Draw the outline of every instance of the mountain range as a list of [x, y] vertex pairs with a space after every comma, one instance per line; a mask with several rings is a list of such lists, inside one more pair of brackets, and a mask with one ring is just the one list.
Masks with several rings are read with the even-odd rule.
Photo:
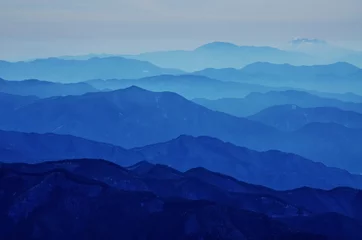
[[[0, 119], [0, 129], [9, 130], [45, 133], [50, 132], [78, 136], [97, 141], [105, 142], [126, 147], [135, 147], [169, 140], [182, 134], [197, 135], [209, 135], [226, 139], [258, 145], [262, 144], [260, 139], [266, 138], [270, 133], [277, 132], [273, 128], [245, 119], [235, 117], [222, 113], [215, 112], [194, 103], [174, 93], [168, 92], [152, 92], [136, 87], [107, 92], [90, 93], [78, 96], [55, 97], [38, 100], [31, 104], [7, 112], [8, 119]], [[214, 128], [220, 121], [225, 123], [222, 128]], [[31, 119], [31, 121], [24, 121], [24, 119]]]
[[338, 62], [333, 64], [323, 65], [298, 66], [294, 66], [289, 64], [274, 64], [266, 62], [257, 62], [246, 66], [240, 70], [243, 73], [251, 75], [272, 75], [276, 77], [292, 77], [291, 81], [296, 81], [300, 79], [313, 80], [309, 78], [314, 78], [320, 77], [320, 81], [328, 79], [328, 80], [333, 81], [333, 76], [334, 78], [341, 77], [350, 78], [350, 80], [357, 80], [360, 73], [361, 75], [361, 69], [351, 64], [343, 62]]
[[278, 105], [285, 105], [290, 104], [305, 108], [326, 107], [332, 107], [347, 111], [353, 111], [357, 113], [362, 113], [362, 103], [350, 102], [346, 102], [331, 98], [321, 97], [307, 92], [292, 90], [285, 91], [272, 91], [264, 93], [255, 92], [250, 94], [243, 98], [225, 98], [213, 100], [203, 99], [194, 99], [193, 101], [210, 109], [227, 113], [235, 116], [244, 117], [253, 115], [267, 108]]
[[324, 40], [319, 39], [299, 38], [295, 38], [289, 42], [288, 46], [285, 46], [281, 49], [267, 46], [239, 46], [235, 44], [226, 42], [210, 42], [192, 50], [177, 50], [148, 52], [134, 55], [108, 54], [91, 54], [76, 56], [62, 56], [58, 58], [69, 60], [86, 60], [96, 57], [102, 58], [123, 56], [128, 58], [148, 61], [157, 65], [168, 68], [179, 68], [189, 72], [209, 68], [240, 68], [246, 65], [256, 62], [267, 62], [281, 64], [286, 63], [296, 65], [312, 65], [331, 64], [337, 62], [347, 62], [357, 66], [362, 67], [362, 52], [345, 48], [331, 44]]
[[32, 163], [36, 163], [45, 161], [65, 159], [85, 158], [98, 159], [105, 159], [121, 165], [130, 165], [140, 161], [144, 160], [143, 155], [134, 151], [130, 151], [114, 145], [97, 142], [69, 135], [60, 135], [48, 133], [47, 134], [27, 133], [7, 131], [0, 130], [0, 151], [1, 161], [11, 163], [17, 162]]
[[41, 59], [25, 62], [12, 62], [0, 61], [0, 77], [5, 79], [12, 80], [34, 79], [45, 80], [55, 82], [68, 83], [84, 81], [92, 79], [97, 79], [124, 78], [135, 79], [150, 76], [165, 74], [182, 74], [183, 72], [179, 70], [160, 68], [148, 62], [129, 59], [121, 57], [109, 57], [105, 58], [93, 58], [86, 60], [67, 60], [56, 58]]
[[159, 76], [156, 76], [139, 79], [132, 79], [128, 80], [124, 79], [112, 79], [104, 80], [98, 79], [86, 81], [86, 83], [100, 90], [115, 90], [135, 86], [152, 91], [168, 91], [177, 93], [189, 99], [203, 97], [201, 98], [215, 99], [229, 96], [238, 97], [242, 97], [252, 92], [266, 92], [274, 90], [283, 90], [281, 89], [273, 88], [255, 84], [231, 82], [220, 81], [206, 77], [194, 75], [181, 75], [177, 76], [173, 75], [163, 75]]
[[0, 239], [59, 240], [69, 239], [182, 240], [362, 240], [362, 68], [362, 53], [334, 46], [320, 39], [294, 38], [284, 50], [272, 47], [240, 46], [225, 42], [211, 42], [193, 50], [151, 52], [132, 55], [92, 54], [81, 56], [66, 56], [17, 62], [0, 61]]
[[319, 39], [299, 38], [294, 38], [290, 43], [288, 50], [293, 51], [304, 53], [314, 57], [318, 59], [323, 62], [328, 62], [345, 61], [360, 67], [362, 66], [362, 52], [360, 51], [353, 50], [331, 44], [324, 40]]
[[310, 91], [310, 93], [311, 93], [318, 96], [326, 98], [333, 98], [341, 101], [350, 102], [362, 103], [362, 96], [360, 95], [355, 94], [351, 92], [346, 92], [342, 94], [337, 93], [323, 92], [314, 91]]
[[[80, 160], [49, 162], [35, 165], [15, 164], [2, 164], [0, 170], [0, 183], [3, 187], [0, 209], [0, 219], [5, 225], [0, 232], [1, 239], [73, 239], [88, 239], [104, 237], [108, 239], [189, 239], [270, 239], [307, 239], [359, 239], [362, 235], [360, 230], [361, 208], [361, 191], [347, 188], [343, 188], [326, 191], [305, 188], [282, 192], [239, 182], [232, 178], [201, 169], [196, 169], [183, 173], [161, 166], [143, 162], [127, 169], [105, 161], [84, 159]], [[234, 184], [236, 191], [229, 191], [225, 183]], [[157, 177], [153, 177], [152, 171], [157, 171]], [[348, 229], [343, 228], [348, 224]]]
[[298, 52], [286, 51], [271, 47], [245, 46], [239, 46], [231, 43], [223, 42], [213, 42], [201, 46], [191, 51], [181, 51], [183, 50], [156, 52], [144, 53], [137, 55], [126, 55], [125, 57], [149, 62], [165, 68], [178, 68], [187, 71], [195, 71], [207, 68], [225, 68], [230, 67], [239, 68], [252, 63], [260, 61], [275, 63], [281, 63], [302, 64], [314, 59], [303, 53]]
[[138, 152], [142, 153], [146, 160], [155, 163], [164, 164], [182, 171], [201, 166], [213, 171], [220, 172], [234, 177], [240, 180], [255, 184], [262, 185], [277, 189], [288, 189], [305, 186], [312, 186], [325, 189], [329, 189], [334, 186], [352, 186], [348, 183], [340, 184], [341, 179], [356, 179], [352, 181], [359, 181], [360, 175], [346, 177], [347, 172], [332, 168], [327, 168], [325, 165], [311, 161], [294, 154], [285, 153], [273, 150], [264, 152], [258, 152], [245, 148], [236, 146], [230, 143], [226, 143], [217, 139], [208, 137], [202, 137], [180, 136], [179, 138], [163, 143], [159, 143], [135, 149]]
[[42, 98], [50, 97], [54, 96], [77, 95], [81, 95], [88, 92], [94, 92], [98, 90], [86, 83], [76, 83], [66, 84], [51, 82], [36, 80], [35, 79], [19, 81], [8, 81], [0, 78], [0, 92], [17, 95], [28, 96], [36, 96]]
[[[20, 108], [3, 110], [6, 117], [0, 119], [0, 129], [13, 131], [47, 133], [68, 134], [96, 141], [108, 143], [128, 148], [137, 147], [168, 141], [184, 134], [194, 136], [211, 136], [241, 146], [261, 151], [276, 149], [281, 151], [294, 153], [315, 161], [323, 162], [327, 165], [346, 169], [355, 173], [360, 173], [362, 169], [360, 161], [361, 151], [359, 144], [362, 139], [362, 130], [348, 128], [341, 125], [329, 123], [310, 123], [296, 131], [284, 132], [258, 122], [210, 110], [194, 103], [174, 93], [166, 92], [152, 92], [136, 87], [107, 92], [90, 93], [78, 96], [55, 97], [37, 100]], [[340, 161], [346, 157], [349, 161]], [[24, 121], [24, 119], [31, 119], [31, 121]]]
[[52, 160], [85, 158], [96, 159], [105, 159], [123, 166], [128, 166], [142, 161], [146, 161], [156, 164], [163, 164], [181, 171], [187, 171], [193, 168], [203, 167], [207, 169], [229, 175], [246, 182], [267, 186], [276, 189], [289, 189], [306, 186], [327, 189], [344, 186], [362, 188], [362, 176], [352, 175], [345, 171], [333, 168], [329, 168], [320, 163], [316, 163], [294, 154], [289, 154], [277, 151], [258, 152], [208, 137], [193, 137], [183, 135], [168, 142], [127, 150], [117, 146], [92, 141], [68, 135], [24, 133], [0, 131], [0, 161], [10, 163], [37, 163]]
[[331, 107], [302, 108], [295, 105], [277, 105], [265, 109], [258, 113], [247, 118], [252, 120], [261, 122], [267, 125], [272, 126], [283, 131], [293, 131], [298, 129], [310, 123], [316, 122], [325, 123], [336, 123], [344, 126], [350, 128], [362, 128], [362, 114], [351, 111], [346, 111]]
[[362, 80], [362, 69], [348, 63], [342, 62], [326, 65], [299, 66], [295, 66], [288, 64], [275, 64], [267, 62], [257, 62], [248, 65], [240, 69], [231, 68], [217, 69], [209, 68], [192, 73], [196, 75], [206, 76], [215, 79], [226, 81], [231, 81], [251, 83], [275, 87], [289, 87], [316, 90], [324, 92], [339, 92], [337, 93], [349, 92], [362, 93], [358, 89], [362, 87], [361, 78]]
[[34, 96], [22, 96], [5, 93], [0, 92], [0, 115], [2, 120], [5, 121], [5, 119], [7, 119], [9, 113], [16, 110], [17, 109], [34, 102], [38, 100], [38, 98]]

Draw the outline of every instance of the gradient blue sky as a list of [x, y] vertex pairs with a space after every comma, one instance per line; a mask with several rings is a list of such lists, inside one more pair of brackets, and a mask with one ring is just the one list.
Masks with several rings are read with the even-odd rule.
[[242, 45], [263, 45], [282, 46], [295, 36], [325, 39], [330, 42], [354, 48], [362, 49], [362, 0], [178, 0], [45, 0], [0, 0], [0, 59], [14, 60], [41, 57], [65, 55], [74, 55], [90, 53], [135, 53], [147, 51], [175, 49], [191, 49], [203, 43], [214, 41], [227, 41]]

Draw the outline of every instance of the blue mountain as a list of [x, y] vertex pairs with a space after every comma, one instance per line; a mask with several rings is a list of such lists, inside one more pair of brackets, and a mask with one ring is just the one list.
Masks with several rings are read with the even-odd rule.
[[225, 42], [212, 42], [199, 47], [190, 51], [173, 51], [153, 52], [136, 55], [127, 55], [126, 57], [150, 62], [166, 68], [178, 68], [187, 71], [195, 71], [207, 68], [229, 68], [227, 67], [239, 68], [252, 63], [260, 61], [264, 62], [281, 63], [302, 64], [308, 61], [313, 61], [313, 59], [307, 55], [303, 53], [294, 52], [281, 50], [276, 48], [268, 47], [244, 46], [237, 46], [237, 45]]
[[86, 60], [66, 60], [57, 58], [39, 59], [27, 62], [12, 62], [0, 61], [0, 77], [11, 80], [36, 79], [52, 81], [64, 83], [78, 82], [93, 79], [126, 78], [133, 79], [163, 74], [181, 74], [182, 71], [170, 69], [164, 69], [156, 66], [148, 62], [129, 59], [121, 57], [109, 57], [107, 58], [93, 58]]
[[[226, 139], [233, 139], [241, 143], [256, 145], [262, 144], [261, 138], [267, 139], [269, 135], [278, 131], [262, 124], [246, 119], [234, 117], [223, 113], [215, 112], [192, 102], [174, 93], [168, 92], [152, 92], [136, 87], [107, 92], [88, 93], [80, 96], [53, 97], [38, 100], [21, 108], [12, 110], [7, 113], [9, 120], [0, 119], [0, 129], [28, 132], [69, 134], [97, 141], [105, 142], [126, 147], [135, 147], [172, 139], [182, 134], [197, 135], [209, 135]], [[222, 127], [214, 128], [221, 123], [224, 123]], [[25, 118], [33, 121], [24, 121]]]
[[276, 76], [284, 77], [293, 76], [295, 80], [295, 78], [299, 79], [307, 77], [321, 77], [323, 80], [323, 77], [333, 77], [352, 76], [355, 74], [359, 73], [361, 69], [351, 64], [344, 62], [338, 62], [333, 64], [325, 65], [296, 66], [288, 64], [274, 64], [266, 62], [257, 62], [244, 67], [240, 71], [243, 73], [254, 75], [255, 74], [262, 74], [268, 75], [268, 74]]
[[122, 165], [133, 164], [144, 159], [141, 154], [127, 150], [117, 146], [88, 140], [70, 135], [45, 134], [27, 133], [7, 131], [0, 130], [0, 161], [5, 162], [20, 162], [33, 163], [53, 160], [82, 158], [101, 159], [105, 159]]
[[283, 86], [288, 87], [298, 88], [321, 91], [322, 92], [336, 92], [340, 93], [347, 92], [355, 92], [361, 94], [359, 90], [362, 86], [361, 80], [362, 78], [362, 69], [348, 63], [342, 62], [326, 65], [298, 66], [287, 64], [277, 64], [266, 62], [257, 62], [248, 65], [240, 69], [231, 68], [217, 69], [209, 68], [192, 73], [195, 74], [225, 81], [232, 81], [259, 84], [268, 86], [279, 87]]
[[348, 62], [357, 66], [362, 67], [362, 52], [357, 50], [347, 49], [340, 46], [337, 46], [320, 39], [296, 38], [290, 41], [290, 46], [289, 50], [308, 54], [319, 60], [324, 63], [340, 61]]
[[[84, 159], [80, 160], [51, 162], [36, 165], [14, 164], [2, 164], [0, 171], [0, 182], [3, 188], [0, 211], [0, 219], [3, 224], [0, 233], [1, 239], [31, 239], [32, 233], [36, 232], [37, 239], [73, 239], [100, 239], [104, 237], [108, 239], [131, 239], [148, 237], [148, 239], [175, 239], [180, 236], [184, 239], [266, 239], [272, 235], [277, 239], [327, 239], [332, 235], [346, 238], [351, 236], [360, 237], [361, 191], [347, 188], [325, 191], [306, 188], [282, 192], [242, 183], [218, 174], [219, 178], [239, 184], [245, 191], [235, 193], [209, 182], [209, 178], [196, 179], [181, 173], [179, 179], [172, 180], [162, 175], [155, 179], [104, 161]], [[148, 188], [146, 193], [138, 183], [144, 183]], [[315, 212], [311, 199], [320, 207]], [[260, 188], [259, 192], [247, 193], [248, 189], [255, 190]], [[209, 171], [208, 176], [218, 175]], [[343, 227], [349, 225], [348, 231]], [[160, 168], [160, 166], [154, 166], [150, 168]], [[131, 185], [136, 188], [130, 190]]]
[[245, 83], [227, 82], [216, 80], [201, 76], [191, 75], [181, 75], [177, 76], [173, 75], [159, 75], [161, 76], [156, 76], [139, 79], [133, 79], [129, 80], [121, 79], [113, 79], [103, 80], [99, 79], [86, 81], [86, 83], [100, 90], [114, 90], [135, 86], [152, 91], [169, 91], [177, 93], [189, 99], [203, 97], [211, 99], [215, 99], [228, 96], [231, 97], [236, 97], [245, 96], [252, 92], [267, 92], [273, 90], [279, 90], [274, 88], [266, 87], [261, 85]]
[[332, 107], [347, 111], [353, 111], [357, 113], [362, 113], [362, 103], [346, 102], [331, 98], [321, 97], [307, 92], [292, 90], [288, 90], [286, 91], [272, 91], [265, 93], [251, 93], [243, 98], [224, 98], [215, 100], [201, 99], [194, 99], [193, 101], [206, 107], [214, 110], [224, 112], [233, 115], [243, 117], [253, 115], [267, 108], [277, 105], [285, 105], [290, 104], [305, 108], [326, 107]]
[[270, 83], [281, 82], [293, 82], [298, 83], [298, 81], [310, 82], [311, 81], [328, 81], [349, 79], [357, 81], [361, 75], [361, 69], [351, 64], [344, 62], [338, 62], [333, 64], [321, 65], [298, 66], [289, 64], [275, 64], [267, 62], [256, 62], [239, 69], [233, 68], [223, 68], [219, 69], [211, 68], [207, 68], [203, 70], [194, 72], [193, 74], [205, 76], [216, 79], [227, 81], [247, 82], [252, 81], [256, 82], [269, 79]]
[[302, 108], [295, 105], [278, 105], [271, 107], [267, 108], [256, 114], [249, 117], [248, 118], [252, 120], [261, 122], [267, 125], [272, 126], [278, 129], [285, 131], [291, 131], [296, 130], [308, 124], [313, 122], [328, 123], [335, 123], [340, 124], [346, 127], [353, 128], [362, 128], [362, 114], [351, 111], [346, 111], [331, 107]]
[[[128, 148], [168, 141], [183, 134], [195, 136], [210, 136], [242, 146], [261, 151], [274, 149], [294, 153], [315, 161], [320, 161], [329, 166], [335, 166], [359, 173], [362, 169], [359, 160], [362, 154], [358, 144], [362, 139], [362, 132], [338, 125], [328, 124], [314, 129], [306, 128], [299, 129], [297, 132], [287, 133], [261, 123], [211, 110], [194, 103], [174, 93], [168, 92], [152, 92], [136, 87], [131, 87], [126, 89], [108, 92], [89, 93], [79, 96], [54, 97], [39, 100], [16, 109], [9, 109], [3, 114], [8, 117], [0, 119], [0, 129], [6, 130], [26, 132], [69, 134], [96, 141], [104, 142]], [[346, 138], [350, 140], [348, 144], [342, 140]], [[31, 121], [24, 121], [24, 119], [31, 119]], [[341, 161], [347, 157], [348, 161]]]
[[362, 96], [351, 92], [346, 92], [341, 94], [339, 93], [317, 92], [319, 91], [310, 91], [310, 93], [311, 93], [318, 96], [326, 98], [332, 98], [347, 102], [351, 102], [362, 103]]
[[[143, 162], [130, 168], [134, 172], [148, 177], [157, 178], [161, 176], [171, 179], [179, 179], [181, 171], [193, 177], [201, 178], [205, 175], [204, 171], [192, 170], [201, 167], [235, 177], [236, 179], [250, 183], [262, 185], [277, 189], [289, 189], [306, 186], [327, 189], [343, 186], [362, 188], [362, 177], [350, 174], [343, 170], [327, 167], [322, 164], [311, 161], [297, 155], [276, 151], [258, 152], [208, 137], [201, 137], [181, 136], [168, 142], [128, 150], [112, 145], [92, 141], [68, 135], [25, 133], [0, 131], [0, 161], [10, 163], [37, 163], [51, 160], [68, 159], [81, 159], [85, 158], [96, 159], [105, 159], [123, 166], [128, 166], [146, 160], [150, 163]], [[218, 182], [224, 182], [230, 190], [239, 191], [240, 186], [230, 181], [221, 181], [223, 177], [215, 176]], [[84, 161], [84, 167], [91, 167], [93, 162]], [[154, 168], [153, 164], [162, 164], [162, 167]], [[75, 169], [69, 165], [66, 169]], [[95, 175], [99, 168], [94, 168]]]
[[[275, 150], [263, 152], [258, 152], [245, 148], [236, 146], [230, 143], [226, 143], [214, 138], [206, 137], [201, 137], [182, 136], [170, 141], [151, 145], [134, 149], [138, 152], [142, 153], [147, 160], [153, 163], [164, 164], [182, 171], [201, 166], [206, 168], [212, 171], [219, 172], [232, 176], [242, 181], [265, 186], [277, 189], [288, 189], [305, 186], [311, 186], [319, 188], [328, 189], [338, 186], [353, 186], [352, 183], [340, 182], [351, 178], [348, 173], [335, 168], [329, 168], [322, 164], [313, 162], [297, 155], [280, 152]], [[357, 181], [362, 178], [357, 175], [353, 177]], [[333, 175], [336, 177], [329, 177]]]
[[43, 98], [48, 97], [56, 96], [75, 95], [81, 95], [88, 92], [94, 92], [98, 90], [85, 83], [76, 83], [66, 84], [50, 82], [37, 80], [35, 79], [19, 81], [8, 81], [0, 78], [0, 92], [12, 94], [16, 95], [29, 96], [35, 96]]
[[5, 121], [5, 120], [8, 116], [8, 113], [15, 111], [17, 109], [34, 102], [38, 100], [38, 98], [34, 96], [24, 96], [14, 95], [6, 93], [4, 93], [0, 91], [0, 114], [1, 118]]

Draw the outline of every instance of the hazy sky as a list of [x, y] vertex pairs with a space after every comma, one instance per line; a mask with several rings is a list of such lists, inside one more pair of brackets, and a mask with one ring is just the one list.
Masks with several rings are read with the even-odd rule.
[[63, 55], [73, 55], [89, 53], [133, 53], [156, 50], [179, 49], [191, 49], [203, 43], [214, 41], [228, 41], [241, 45], [265, 45], [280, 46], [296, 36], [319, 38], [332, 42], [362, 49], [362, 0], [176, 0], [41, 0], [0, 0], [0, 59], [6, 59], [11, 60]]

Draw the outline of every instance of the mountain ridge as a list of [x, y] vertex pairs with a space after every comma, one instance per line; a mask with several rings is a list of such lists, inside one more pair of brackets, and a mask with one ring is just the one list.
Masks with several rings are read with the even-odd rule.
[[46, 98], [55, 96], [74, 95], [80, 95], [84, 94], [88, 92], [95, 92], [98, 90], [88, 84], [83, 82], [77, 83], [68, 83], [68, 84], [37, 80], [38, 79], [29, 79], [18, 81], [10, 81], [0, 78], [0, 92], [17, 95], [26, 96], [36, 96], [42, 98]]
[[[164, 164], [175, 168], [180, 171], [184, 171], [188, 174], [193, 175], [190, 169], [201, 167], [228, 175], [246, 182], [267, 186], [279, 189], [287, 189], [305, 186], [317, 187], [327, 189], [343, 185], [348, 186], [362, 188], [362, 177], [350, 174], [346, 171], [327, 167], [320, 163], [316, 163], [293, 154], [276, 151], [257, 152], [209, 137], [195, 137], [184, 135], [165, 143], [161, 143], [128, 150], [112, 145], [92, 141], [68, 135], [25, 133], [0, 131], [0, 144], [1, 162], [14, 162], [39, 163], [52, 160], [85, 158], [98, 159], [105, 159], [122, 166], [130, 166], [140, 162], [142, 171], [148, 171], [153, 165], [143, 165], [141, 161], [147, 161], [153, 164]], [[281, 174], [284, 172], [290, 172], [290, 174]]]
[[[337, 128], [331, 125], [329, 130], [325, 132], [325, 127], [311, 131], [287, 133], [266, 125], [243, 118], [239, 118], [228, 114], [211, 110], [192, 102], [177, 94], [169, 92], [152, 92], [135, 87], [127, 89], [108, 92], [89, 93], [79, 96], [56, 97], [38, 100], [32, 103], [17, 109], [9, 109], [5, 112], [6, 118], [0, 120], [0, 129], [28, 132], [68, 134], [96, 141], [103, 142], [128, 148], [143, 146], [159, 142], [164, 142], [176, 138], [182, 134], [194, 136], [211, 136], [241, 146], [260, 151], [275, 149], [286, 152], [292, 152], [312, 160], [323, 162], [329, 166], [335, 166], [357, 172], [362, 167], [357, 164], [362, 150], [356, 146], [362, 137], [361, 132], [342, 128]], [[340, 141], [345, 138], [353, 140], [350, 145]], [[344, 163], [338, 160], [348, 156], [349, 161]], [[334, 135], [344, 137], [335, 139], [326, 137]], [[31, 117], [32, 121], [23, 121]]]
[[[181, 236], [185, 239], [194, 239], [204, 237], [208, 239], [230, 239], [230, 229], [232, 229], [232, 239], [245, 239], [252, 238], [258, 240], [264, 239], [272, 233], [280, 239], [294, 239], [298, 237], [312, 239], [320, 239], [321, 235], [311, 228], [307, 228], [302, 231], [298, 230], [299, 226], [291, 227], [263, 214], [237, 208], [232, 208], [220, 203], [206, 200], [192, 200], [176, 198], [163, 198], [149, 192], [125, 191], [109, 185], [100, 184], [93, 180], [94, 185], [86, 185], [91, 181], [72, 174], [61, 172], [35, 177], [11, 173], [4, 168], [0, 168], [0, 182], [5, 188], [3, 196], [5, 200], [0, 209], [0, 219], [6, 226], [0, 233], [1, 239], [28, 239], [39, 223], [43, 226], [36, 231], [38, 239], [59, 238], [71, 239], [75, 237], [85, 239], [91, 238], [126, 239], [142, 238], [151, 236], [155, 239], [174, 239]], [[335, 231], [344, 235], [342, 229], [335, 227]], [[215, 228], [215, 223], [222, 227]], [[250, 231], [250, 229], [258, 229], [259, 231]], [[333, 223], [335, 218], [331, 218]], [[45, 223], [44, 218], [48, 219]], [[16, 184], [12, 184], [15, 180]]]
[[238, 82], [259, 84], [271, 87], [285, 87], [307, 89], [310, 91], [333, 92], [340, 93], [349, 92], [353, 92], [358, 94], [362, 94], [362, 92], [358, 90], [362, 85], [360, 79], [362, 79], [362, 69], [349, 63], [343, 62], [336, 62], [331, 64], [317, 65], [293, 65], [288, 63], [279, 64], [268, 62], [254, 62], [242, 68], [221, 68], [223, 69], [208, 68], [192, 73], [224, 81], [233, 81]]
[[326, 107], [304, 108], [299, 107], [296, 105], [276, 105], [265, 109], [260, 112], [248, 117], [249, 119], [261, 122], [268, 125], [284, 131], [292, 131], [296, 130], [309, 123], [314, 122], [320, 122], [327, 123], [332, 122], [337, 123], [346, 127], [353, 128], [362, 128], [362, 114], [357, 113], [352, 111], [346, 111], [333, 107]]
[[194, 99], [193, 101], [210, 109], [227, 113], [235, 116], [244, 117], [253, 115], [269, 107], [277, 105], [295, 105], [306, 108], [325, 107], [336, 107], [346, 111], [353, 111], [358, 113], [362, 113], [362, 102], [347, 102], [328, 97], [321, 97], [311, 93], [297, 90], [287, 90], [285, 91], [272, 91], [263, 93], [257, 92], [253, 92], [242, 98], [224, 98], [211, 100], [205, 99]]
[[141, 61], [133, 59], [129, 59], [122, 57], [115, 57], [97, 58], [98, 57], [85, 60], [66, 60], [58, 58], [38, 59], [26, 62], [0, 62], [0, 67], [1, 73], [0, 77], [11, 80], [36, 79], [45, 80], [64, 83], [68, 83], [85, 81], [92, 79], [100, 78], [104, 79], [117, 77], [118, 78], [128, 78], [132, 79], [163, 74], [167, 73], [174, 74], [182, 74], [183, 72], [179, 70], [167, 69], [160, 68], [153, 64], [145, 61]]

